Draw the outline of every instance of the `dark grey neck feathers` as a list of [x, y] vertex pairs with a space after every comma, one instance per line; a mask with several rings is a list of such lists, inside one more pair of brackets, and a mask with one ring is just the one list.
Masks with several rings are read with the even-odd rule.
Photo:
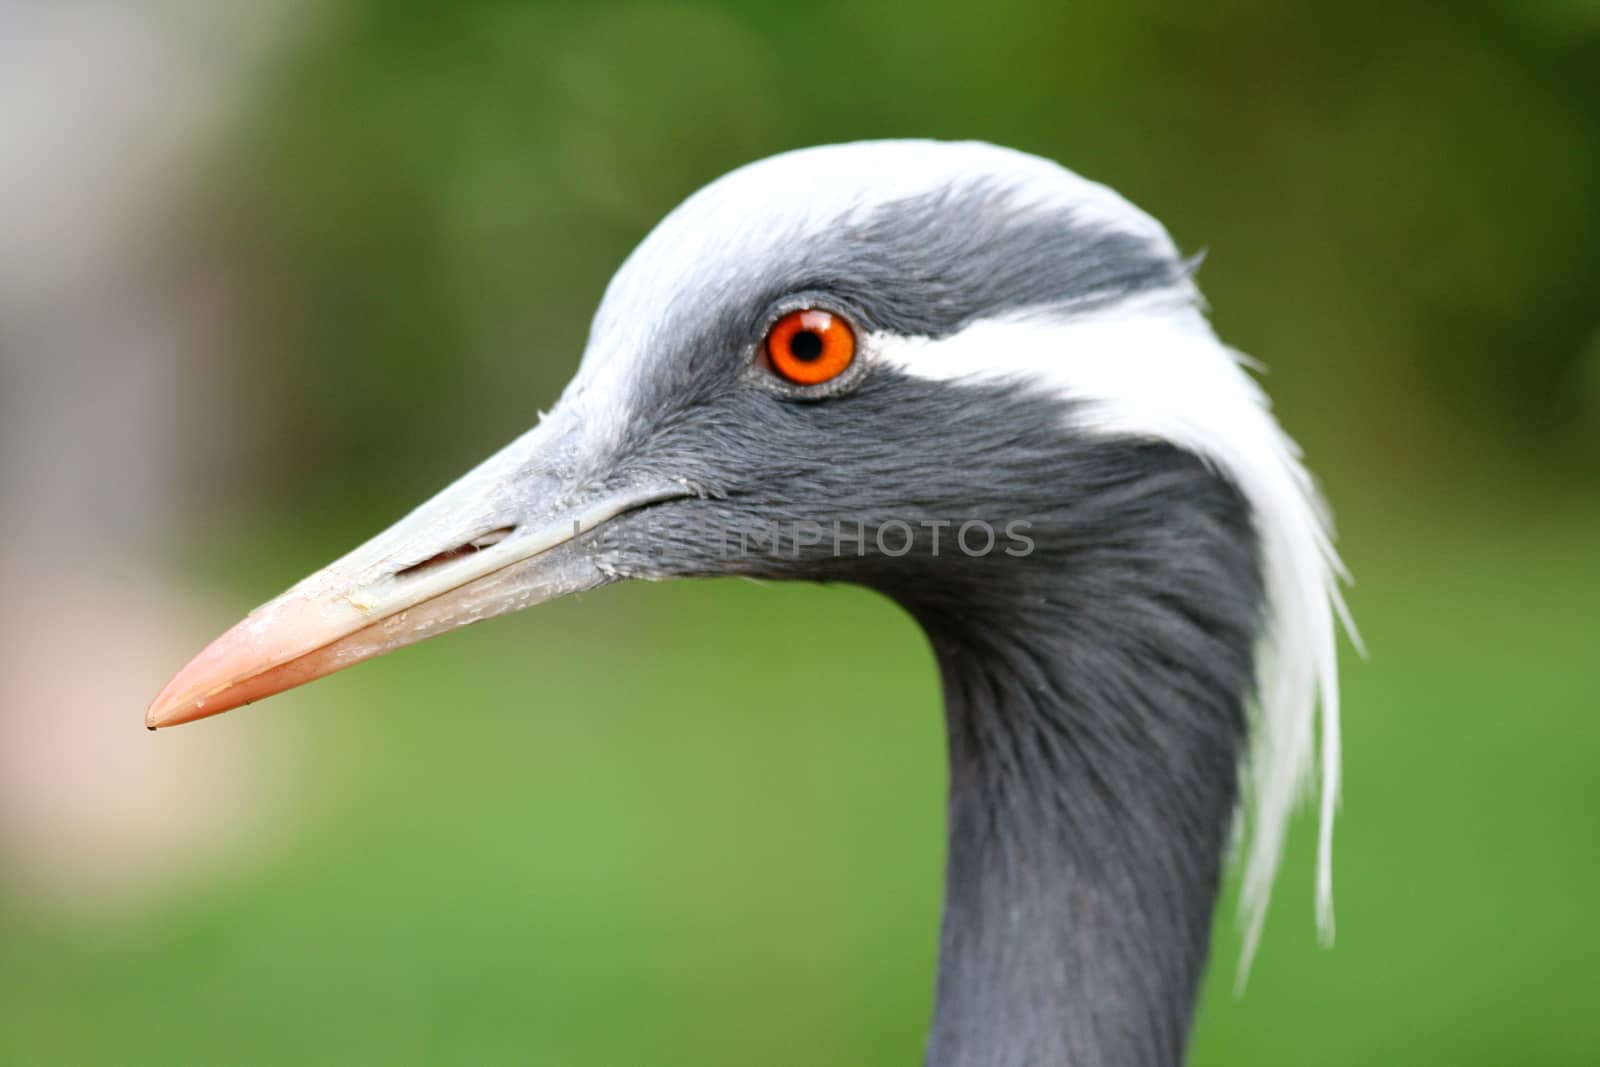
[[[1245, 499], [1200, 459], [1170, 444], [1081, 435], [1060, 398], [1009, 386], [948, 385], [880, 372], [849, 396], [803, 409], [751, 394], [732, 399], [715, 426], [720, 453], [742, 458], [734, 477], [699, 459], [704, 499], [671, 502], [613, 522], [621, 534], [605, 566], [636, 577], [743, 574], [861, 583], [895, 598], [921, 622], [937, 652], [946, 694], [950, 763], [948, 881], [936, 1009], [927, 1055], [928, 1067], [1169, 1067], [1182, 1060], [1234, 807], [1263, 595], [1251, 518]], [[777, 531], [833, 516], [862, 519], [868, 530], [894, 519], [916, 542], [905, 552], [835, 550], [827, 538], [771, 537], [772, 550], [725, 554], [726, 530]], [[1000, 550], [971, 559], [952, 547], [952, 533], [966, 519], [1025, 520], [1035, 549], [1021, 559]], [[703, 452], [684, 423], [685, 442], [671, 469], [692, 471]], [[653, 440], [656, 454], [670, 450], [670, 426]]]
[[1060, 526], [1045, 525], [1027, 580], [1008, 584], [998, 572], [971, 586], [928, 590], [905, 597], [930, 635], [942, 672], [949, 740], [949, 852], [935, 1017], [927, 1051], [928, 1067], [1018, 1067], [1051, 1063], [1094, 1067], [1151, 1067], [1181, 1063], [1208, 948], [1211, 917], [1233, 814], [1261, 597], [1247, 515], [1239, 496], [1175, 450], [1152, 449], [1143, 491], [1089, 505], [1098, 516], [1060, 515]]

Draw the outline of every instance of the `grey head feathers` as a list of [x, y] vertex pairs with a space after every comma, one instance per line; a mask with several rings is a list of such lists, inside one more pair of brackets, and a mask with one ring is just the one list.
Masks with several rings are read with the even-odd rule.
[[[1251, 516], [1264, 598], [1256, 644], [1253, 744], [1246, 759], [1249, 833], [1243, 899], [1247, 959], [1259, 934], [1289, 813], [1321, 763], [1318, 917], [1331, 933], [1331, 825], [1338, 787], [1338, 702], [1335, 651], [1339, 566], [1316, 488], [1241, 360], [1211, 333], [1186, 262], [1158, 223], [1109, 190], [1039, 158], [983, 144], [896, 141], [811, 148], [751, 164], [708, 186], [667, 217], [618, 271], [596, 316], [583, 366], [562, 401], [592, 440], [588, 453], [611, 478], [675, 477], [701, 501], [750, 507], [743, 520], [765, 525], [777, 513], [814, 521], [859, 508], [943, 510], [950, 519], [1006, 504], [980, 490], [1009, 483], [1000, 472], [1021, 469], [1043, 488], [1071, 491], [1059, 472], [1077, 449], [1115, 441], [1128, 451], [1156, 442], [1197, 458], [1203, 470], [1234, 487]], [[859, 373], [822, 399], [787, 396], [753, 369], [764, 328], [785, 308], [809, 303], [834, 307], [857, 323], [862, 349]], [[620, 576], [726, 572], [749, 564], [706, 563], [683, 535], [667, 532], [649, 564], [623, 554], [606, 562]], [[976, 422], [988, 425], [985, 445], [958, 455], [937, 443]], [[828, 577], [852, 564], [816, 559], [801, 577]], [[1036, 399], [1027, 416], [1010, 414], [997, 395]], [[962, 569], [946, 565], [937, 574], [954, 581]]]

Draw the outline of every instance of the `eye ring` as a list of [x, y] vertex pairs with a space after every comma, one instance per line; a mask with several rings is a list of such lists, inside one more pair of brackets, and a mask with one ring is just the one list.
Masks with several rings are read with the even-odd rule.
[[790, 311], [771, 325], [763, 345], [768, 363], [774, 373], [791, 384], [801, 386], [817, 386], [836, 379], [850, 367], [856, 356], [857, 344], [854, 330], [842, 316], [824, 309], [809, 307]]

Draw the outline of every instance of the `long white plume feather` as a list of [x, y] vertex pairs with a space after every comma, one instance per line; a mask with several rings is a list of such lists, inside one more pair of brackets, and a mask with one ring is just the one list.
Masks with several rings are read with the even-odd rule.
[[1318, 762], [1316, 733], [1320, 708], [1320, 823], [1315, 901], [1323, 939], [1333, 938], [1332, 828], [1339, 797], [1340, 770], [1336, 614], [1350, 627], [1338, 584], [1347, 575], [1332, 544], [1326, 511], [1296, 446], [1274, 419], [1267, 397], [1244, 367], [1244, 359], [1218, 341], [1199, 309], [1198, 295], [1187, 283], [1177, 292], [1077, 315], [1056, 308], [1031, 316], [979, 322], [944, 340], [891, 337], [873, 338], [876, 355], [908, 374], [947, 380], [982, 378], [1041, 384], [1077, 401], [1071, 413], [1076, 425], [1107, 435], [1165, 440], [1198, 454], [1236, 484], [1250, 505], [1260, 541], [1269, 614], [1258, 657], [1256, 723], [1246, 776], [1250, 830], [1240, 900], [1244, 937], [1240, 984], [1259, 942], [1289, 818], [1296, 801], [1312, 786]]
[[[1218, 341], [1203, 313], [1198, 290], [1184, 280], [1160, 294], [1089, 309], [1053, 306], [1028, 315], [979, 321], [941, 341], [885, 335], [868, 338], [869, 353], [911, 375], [948, 380], [977, 377], [1039, 384], [1074, 400], [1071, 417], [1095, 433], [1165, 440], [1196, 453], [1233, 481], [1249, 502], [1261, 544], [1269, 617], [1258, 656], [1256, 726], [1246, 774], [1248, 840], [1240, 903], [1244, 932], [1241, 983], [1258, 944], [1291, 811], [1317, 778], [1320, 716], [1320, 811], [1316, 911], [1324, 939], [1332, 937], [1332, 830], [1340, 779], [1336, 615], [1355, 638], [1338, 588], [1345, 573], [1332, 543], [1326, 510], [1292, 440], [1282, 431], [1242, 357]], [[979, 143], [885, 141], [805, 149], [753, 163], [711, 184], [669, 215], [615, 276], [596, 321], [589, 352], [572, 392], [603, 398], [619, 393], [610, 378], [627, 375], [626, 354], [649, 349], [639, 325], [658, 321], [681, 291], [660, 282], [675, 277], [687, 291], [707, 278], [777, 256], [799, 235], [829, 229], [886, 203], [982, 178], [1002, 181], [1018, 194], [1016, 208], [1067, 208], [1075, 219], [1146, 240], [1158, 254], [1178, 255], [1163, 226], [1110, 189], [1036, 156]], [[748, 220], [732, 237], [724, 219]]]

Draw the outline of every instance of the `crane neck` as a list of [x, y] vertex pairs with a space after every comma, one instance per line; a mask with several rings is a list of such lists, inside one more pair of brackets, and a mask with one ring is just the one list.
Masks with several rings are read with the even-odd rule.
[[[931, 638], [945, 693], [949, 759], [947, 878], [935, 1010], [926, 1056], [927, 1067], [1016, 1067], [1043, 1063], [1101, 1067], [1166, 1067], [1183, 1062], [1194, 1005], [1209, 950], [1211, 919], [1234, 817], [1262, 593], [1247, 513], [1231, 489], [1177, 495], [1165, 520], [1110, 538], [1087, 537], [1063, 515], [1059, 538], [1038, 532], [1040, 553], [1014, 581], [997, 570], [975, 583], [953, 582], [931, 596], [905, 598]], [[1180, 538], [1182, 552], [1170, 550], [1173, 529], [1211, 531], [1209, 539]]]

